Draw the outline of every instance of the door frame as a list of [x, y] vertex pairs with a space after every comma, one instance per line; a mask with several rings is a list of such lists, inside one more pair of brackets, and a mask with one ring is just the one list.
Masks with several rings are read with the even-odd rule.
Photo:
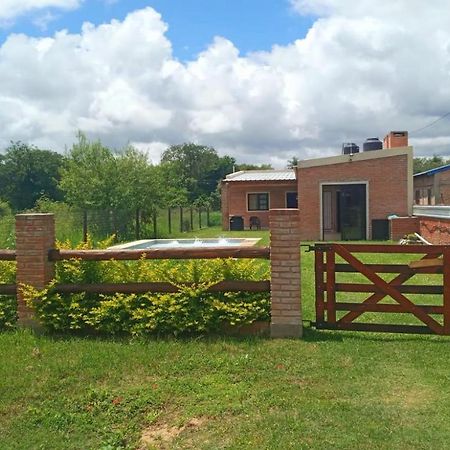
[[339, 185], [353, 185], [357, 184], [361, 185], [365, 185], [366, 189], [366, 235], [365, 240], [368, 240], [369, 236], [369, 183], [368, 179], [363, 181], [339, 182], [320, 182], [319, 185], [320, 214], [320, 238], [323, 242], [324, 238], [323, 217], [323, 186], [332, 185], [334, 186]]

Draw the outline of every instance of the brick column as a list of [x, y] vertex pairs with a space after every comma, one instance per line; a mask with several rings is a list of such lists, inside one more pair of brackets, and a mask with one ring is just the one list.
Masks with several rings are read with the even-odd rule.
[[420, 233], [420, 222], [418, 217], [396, 217], [390, 219], [390, 240], [399, 240], [403, 238], [406, 234]]
[[33, 318], [33, 311], [26, 305], [20, 290], [20, 284], [25, 284], [33, 286], [38, 289], [42, 289], [54, 277], [54, 263], [48, 261], [48, 250], [54, 248], [55, 244], [55, 226], [53, 214], [18, 214], [16, 217], [16, 282], [18, 286], [17, 298], [18, 306], [18, 319], [19, 325], [26, 326], [31, 326], [35, 325]]
[[301, 301], [300, 296], [300, 234], [299, 209], [271, 209], [270, 214], [271, 281], [271, 337], [302, 337]]

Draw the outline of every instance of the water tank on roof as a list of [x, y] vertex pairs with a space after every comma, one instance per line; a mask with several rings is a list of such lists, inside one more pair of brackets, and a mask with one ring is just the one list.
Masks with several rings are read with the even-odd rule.
[[359, 146], [358, 146], [354, 143], [343, 143], [342, 146], [342, 154], [350, 154], [359, 153]]
[[383, 148], [383, 143], [376, 137], [372, 138], [367, 138], [365, 142], [363, 144], [363, 151], [366, 151], [379, 150]]

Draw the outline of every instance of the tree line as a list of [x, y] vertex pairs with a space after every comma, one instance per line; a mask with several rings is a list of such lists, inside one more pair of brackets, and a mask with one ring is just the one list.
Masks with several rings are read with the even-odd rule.
[[191, 206], [219, 208], [220, 196], [218, 188], [220, 181], [228, 174], [236, 170], [272, 168], [268, 165], [259, 165], [238, 164], [234, 158], [227, 155], [221, 157], [213, 147], [188, 143], [171, 146], [164, 151], [159, 164], [149, 162], [146, 153], [130, 145], [120, 150], [114, 150], [104, 145], [99, 141], [91, 141], [82, 133], [78, 133], [76, 142], [70, 150], [63, 154], [20, 142], [12, 142], [0, 157], [0, 211], [8, 207], [15, 212], [33, 209], [42, 198], [54, 201], [63, 201], [70, 205], [81, 209], [122, 210], [139, 210], [152, 211], [157, 208], [176, 206]]

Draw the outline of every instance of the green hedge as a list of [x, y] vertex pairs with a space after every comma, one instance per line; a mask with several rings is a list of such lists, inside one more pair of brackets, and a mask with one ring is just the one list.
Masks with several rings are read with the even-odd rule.
[[[48, 330], [61, 332], [72, 331], [94, 331], [116, 334], [126, 333], [135, 334], [157, 333], [168, 334], [201, 333], [219, 330], [224, 323], [234, 325], [247, 324], [259, 320], [269, 320], [270, 300], [270, 293], [248, 293], [244, 292], [210, 293], [205, 292], [212, 285], [223, 280], [263, 280], [269, 278], [267, 261], [228, 258], [208, 260], [154, 260], [93, 262], [74, 259], [57, 263], [55, 280], [43, 292], [27, 287], [26, 294], [29, 304], [35, 309], [37, 317]], [[55, 283], [120, 283], [145, 281], [164, 282], [171, 282], [179, 288], [179, 293], [161, 294], [156, 293], [103, 295], [86, 293], [65, 295], [55, 293], [53, 287]], [[184, 286], [186, 282], [195, 283], [189, 287]], [[78, 247], [89, 248], [89, 243]]]
[[[14, 327], [17, 320], [17, 304], [15, 296], [0, 295], [0, 330], [6, 330]], [[16, 266], [14, 262], [1, 261], [0, 264], [0, 284], [15, 284]]]

